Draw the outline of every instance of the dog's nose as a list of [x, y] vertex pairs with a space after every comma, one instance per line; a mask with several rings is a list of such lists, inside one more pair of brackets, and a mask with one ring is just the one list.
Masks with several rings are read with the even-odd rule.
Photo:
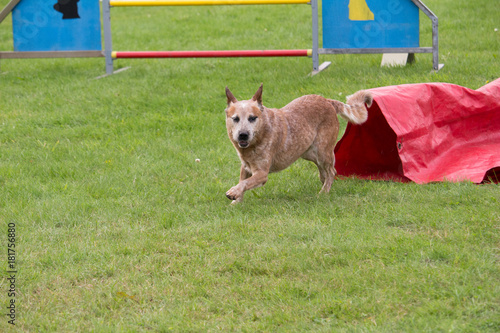
[[241, 141], [247, 141], [249, 137], [249, 136], [248, 132], [241, 132], [240, 134], [239, 132], [238, 140]]

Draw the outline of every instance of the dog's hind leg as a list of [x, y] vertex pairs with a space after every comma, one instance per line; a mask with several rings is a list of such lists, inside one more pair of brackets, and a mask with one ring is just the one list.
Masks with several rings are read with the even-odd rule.
[[322, 184], [324, 184], [327, 175], [324, 169], [319, 164], [317, 148], [314, 144], [300, 157], [302, 158], [309, 161], [313, 162], [318, 168], [319, 172], [319, 177]]
[[324, 177], [323, 186], [320, 192], [321, 193], [328, 193], [334, 180], [336, 173], [336, 171], [334, 167], [334, 156], [333, 158], [333, 162], [331, 159], [330, 161], [326, 160], [320, 161], [320, 163], [318, 163], [318, 167], [320, 174], [320, 177]]
[[320, 193], [328, 193], [335, 177], [336, 171], [334, 167], [335, 159], [334, 155], [333, 150], [329, 151], [328, 149], [319, 149], [314, 143], [301, 157], [306, 160], [310, 161], [316, 164], [319, 172], [319, 177], [323, 186]]
[[334, 180], [336, 175], [336, 171], [334, 167], [335, 163], [335, 159], [334, 150], [336, 139], [336, 133], [332, 135], [331, 127], [326, 127], [326, 126], [318, 131], [318, 138], [321, 138], [315, 143], [317, 154], [317, 165], [321, 176], [320, 177], [324, 179], [322, 188], [320, 193], [328, 193]]

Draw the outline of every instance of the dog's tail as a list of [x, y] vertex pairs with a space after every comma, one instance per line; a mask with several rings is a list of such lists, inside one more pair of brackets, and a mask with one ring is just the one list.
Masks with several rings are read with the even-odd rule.
[[361, 90], [347, 97], [347, 101], [345, 104], [338, 101], [330, 100], [334, 106], [338, 114], [345, 119], [350, 122], [356, 124], [362, 124], [367, 120], [368, 116], [368, 112], [366, 106], [370, 107], [372, 105], [373, 99], [372, 93], [366, 90]]

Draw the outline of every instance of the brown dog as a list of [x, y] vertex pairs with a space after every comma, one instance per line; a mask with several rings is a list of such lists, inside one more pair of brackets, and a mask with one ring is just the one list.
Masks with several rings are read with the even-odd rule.
[[240, 173], [240, 182], [228, 191], [225, 195], [235, 203], [242, 201], [245, 191], [264, 185], [267, 181], [269, 173], [280, 171], [288, 167], [300, 157], [313, 162], [317, 165], [321, 182], [323, 186], [320, 192], [328, 193], [336, 174], [334, 167], [335, 162], [334, 151], [338, 135], [339, 127], [338, 114], [347, 120], [355, 124], [361, 124], [367, 120], [368, 114], [365, 105], [371, 106], [373, 96], [367, 91], [360, 91], [347, 98], [347, 104], [315, 95], [307, 95], [296, 99], [281, 109], [269, 109], [262, 105], [262, 84], [251, 100], [243, 101], [238, 101], [226, 86], [227, 106], [226, 111], [226, 125], [229, 137], [237, 151], [242, 163]]

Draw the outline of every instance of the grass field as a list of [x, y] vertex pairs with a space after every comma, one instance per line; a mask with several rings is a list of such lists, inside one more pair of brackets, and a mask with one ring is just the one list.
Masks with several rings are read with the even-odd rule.
[[[270, 175], [267, 185], [246, 194], [244, 203], [232, 207], [224, 193], [238, 181], [239, 160], [226, 135], [224, 116], [226, 84], [239, 99], [250, 98], [263, 81], [265, 106], [280, 107], [298, 96], [313, 93], [345, 101], [345, 96], [363, 88], [419, 82], [448, 82], [476, 89], [500, 76], [500, 11], [500, 1], [430, 0], [424, 1], [440, 18], [440, 61], [446, 65], [439, 73], [431, 73], [432, 56], [418, 54], [416, 64], [402, 68], [380, 68], [381, 55], [321, 56], [321, 61], [333, 61], [328, 71], [308, 78], [312, 65], [309, 58], [145, 60], [116, 60], [115, 67], [132, 67], [120, 74], [96, 80], [104, 71], [104, 59], [2, 60], [0, 66], [0, 245], [5, 278], [1, 280], [0, 303], [5, 314], [10, 303], [7, 253], [9, 224], [15, 226], [16, 262], [15, 330], [27, 332], [202, 332], [206, 331], [283, 332], [500, 332], [500, 192], [497, 184], [443, 183], [423, 185], [344, 179], [335, 182], [329, 195], [317, 196], [320, 186], [315, 165], [302, 160], [281, 173]], [[310, 9], [306, 6], [254, 6], [250, 7], [112, 8], [114, 50], [272, 49], [310, 47]], [[0, 50], [13, 50], [10, 17], [0, 25]], [[431, 27], [428, 18], [421, 18], [422, 46], [429, 46]], [[0, 332], [13, 328], [7, 316], [1, 316]], [[1, 8], [9, 1], [0, 0]]]

